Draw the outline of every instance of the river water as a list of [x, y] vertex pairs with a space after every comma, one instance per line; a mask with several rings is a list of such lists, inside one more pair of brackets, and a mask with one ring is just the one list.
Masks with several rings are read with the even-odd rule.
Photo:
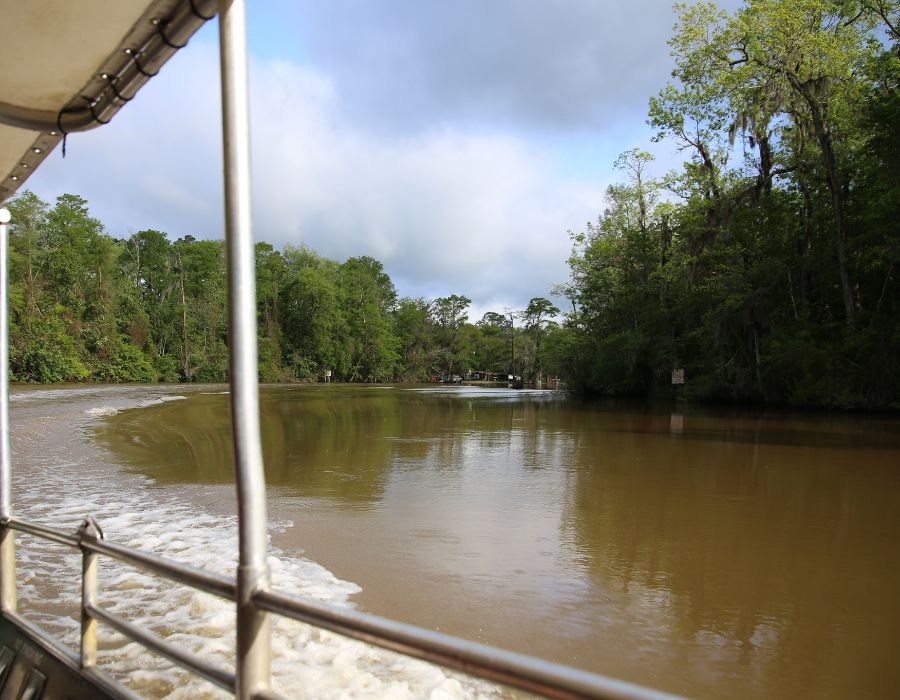
[[[558, 393], [463, 387], [263, 387], [261, 399], [275, 583], [299, 593], [693, 697], [894, 697], [900, 684], [896, 642], [900, 623], [900, 420], [843, 416], [658, 409], [626, 404], [584, 404]], [[15, 390], [12, 403], [16, 512], [73, 529], [85, 511], [97, 515], [110, 538], [231, 574], [236, 557], [227, 396], [221, 387], [85, 387]], [[277, 623], [275, 680], [286, 694], [300, 697], [495, 697], [502, 691], [291, 623]], [[107, 564], [100, 573], [105, 605], [228, 664], [233, 635], [228, 604]], [[37, 621], [71, 641], [76, 638], [77, 576], [56, 571], [64, 563], [79, 571], [78, 558], [21, 536], [19, 564], [31, 570], [20, 586], [21, 603]], [[159, 696], [194, 697], [202, 689], [105, 630], [104, 665], [140, 691]]]

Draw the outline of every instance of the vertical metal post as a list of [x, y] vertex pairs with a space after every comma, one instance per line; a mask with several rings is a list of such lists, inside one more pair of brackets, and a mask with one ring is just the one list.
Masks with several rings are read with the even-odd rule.
[[86, 612], [88, 607], [94, 605], [96, 600], [97, 586], [98, 554], [83, 549], [82, 576], [81, 644], [80, 651], [82, 669], [96, 666], [97, 650], [97, 621]]
[[8, 363], [9, 347], [8, 343], [9, 281], [8, 267], [9, 251], [8, 225], [12, 217], [7, 209], [0, 208], [0, 608], [4, 611], [16, 611], [16, 571], [15, 550], [13, 530], [7, 524], [12, 515], [11, 484], [11, 461], [9, 415], [9, 390]]
[[[82, 546], [82, 596], [81, 619], [81, 639], [80, 652], [82, 668], [90, 668], [96, 665], [97, 653], [97, 621], [87, 613], [88, 608], [95, 605], [97, 596], [98, 582], [98, 554]], [[88, 517], [83, 522], [79, 531], [79, 537], [83, 540], [87, 538], [102, 539], [103, 534], [93, 517]]]
[[232, 437], [234, 448], [239, 520], [239, 563], [237, 577], [237, 679], [236, 696], [241, 700], [249, 700], [254, 694], [266, 691], [270, 685], [270, 615], [253, 604], [253, 594], [270, 586], [267, 550], [265, 483], [259, 425], [256, 294], [255, 283], [255, 251], [252, 233], [251, 206], [248, 66], [246, 40], [246, 0], [219, 0], [220, 54], [224, 159], [226, 243], [230, 334], [229, 340]]

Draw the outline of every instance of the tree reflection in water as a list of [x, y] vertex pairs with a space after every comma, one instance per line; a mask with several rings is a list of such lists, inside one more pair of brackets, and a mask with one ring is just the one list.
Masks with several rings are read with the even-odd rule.
[[[551, 394], [349, 386], [264, 387], [261, 397], [267, 478], [276, 497], [273, 508], [299, 522], [298, 545], [341, 575], [363, 585], [363, 606], [377, 612], [669, 690], [696, 696], [885, 696], [900, 684], [892, 649], [900, 623], [900, 558], [895, 536], [900, 530], [900, 431], [896, 422], [825, 416], [756, 415], [656, 409], [620, 404], [583, 404]], [[161, 483], [232, 483], [227, 396], [210, 393], [119, 415], [97, 429], [98, 438], [127, 464]]]

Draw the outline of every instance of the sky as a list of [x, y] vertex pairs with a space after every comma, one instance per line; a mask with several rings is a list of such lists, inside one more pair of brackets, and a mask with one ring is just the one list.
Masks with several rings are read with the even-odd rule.
[[[656, 175], [681, 162], [671, 143], [652, 144], [646, 118], [648, 99], [668, 82], [672, 67], [667, 42], [674, 20], [669, 0], [458, 0], [444, 3], [395, 0], [272, 0], [248, 3], [252, 133], [254, 234], [277, 247], [302, 244], [331, 259], [368, 255], [381, 261], [401, 296], [433, 298], [457, 293], [471, 298], [473, 322], [485, 312], [524, 308], [532, 297], [549, 295], [553, 285], [568, 280], [569, 231], [581, 231], [603, 211], [606, 186], [623, 178], [612, 166], [618, 154], [636, 146], [657, 154]], [[66, 159], [57, 148], [26, 186], [48, 202], [64, 192], [82, 195], [112, 237], [123, 238], [143, 229], [164, 230], [170, 237], [223, 238], [217, 20], [210, 21], [106, 127], [68, 137]]]

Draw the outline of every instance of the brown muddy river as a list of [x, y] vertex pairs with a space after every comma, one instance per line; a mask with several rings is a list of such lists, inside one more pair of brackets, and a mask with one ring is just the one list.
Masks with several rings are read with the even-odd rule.
[[[828, 415], [656, 409], [624, 404], [584, 404], [556, 393], [481, 389], [317, 386], [262, 389], [262, 414], [277, 580], [316, 597], [680, 694], [697, 697], [897, 697], [900, 680], [897, 646], [900, 614], [900, 420]], [[88, 500], [129, 541], [181, 558], [234, 540], [227, 397], [217, 388], [129, 387], [26, 394], [12, 409], [17, 459], [65, 465], [74, 453], [93, 466], [79, 487], [93, 494]], [[434, 686], [424, 682], [403, 696], [384, 678], [349, 697], [427, 697]], [[149, 535], [153, 514], [179, 526], [181, 550], [163, 535]], [[434, 681], [452, 696], [479, 696], [442, 678]], [[26, 490], [46, 474], [26, 467], [20, 488]], [[41, 515], [40, 497], [25, 495], [23, 509]], [[101, 498], [98, 479], [116, 487], [117, 498]], [[56, 516], [76, 507], [68, 502], [54, 507]]]

